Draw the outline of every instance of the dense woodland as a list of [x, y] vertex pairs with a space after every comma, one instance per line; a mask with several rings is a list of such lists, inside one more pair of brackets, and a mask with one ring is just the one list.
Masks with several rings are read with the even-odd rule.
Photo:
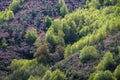
[[120, 80], [120, 0], [0, 0], [0, 80]]

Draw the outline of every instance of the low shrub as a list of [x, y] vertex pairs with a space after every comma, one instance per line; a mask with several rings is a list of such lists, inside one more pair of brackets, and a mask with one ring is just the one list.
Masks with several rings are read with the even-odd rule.
[[56, 52], [61, 56], [59, 57], [64, 58], [64, 54], [65, 48], [63, 46], [59, 45], [56, 47]]
[[30, 60], [24, 60], [20, 59], [22, 60], [13, 60], [9, 68], [11, 69], [11, 73], [10, 74], [7, 78], [6, 80], [27, 80], [31, 75], [35, 76], [39, 76], [40, 77], [44, 75], [47, 69], [46, 67], [41, 64], [38, 63], [36, 59]]
[[34, 43], [38, 36], [37, 31], [35, 28], [34, 28], [27, 30], [27, 31], [25, 35], [25, 36], [27, 43], [32, 44]]
[[52, 72], [48, 70], [48, 72], [47, 70], [44, 76], [43, 76], [42, 80], [50, 80], [50, 79]]
[[35, 54], [34, 53], [34, 57], [38, 57], [42, 55], [47, 56], [48, 56], [50, 51], [49, 50], [48, 45], [45, 43], [42, 44], [42, 45], [38, 47]]
[[107, 71], [101, 71], [95, 72], [91, 74], [88, 80], [116, 80], [116, 79], [113, 75], [109, 70], [105, 70]]
[[79, 57], [82, 62], [86, 62], [90, 60], [93, 60], [98, 58], [98, 54], [96, 49], [94, 48], [96, 47], [91, 46], [87, 46], [83, 48], [80, 52], [80, 56]]
[[18, 11], [20, 3], [20, 0], [13, 0], [9, 7], [11, 11], [12, 10], [14, 12]]
[[44, 76], [43, 76], [42, 80], [67, 80], [67, 79], [64, 73], [62, 72], [58, 69], [56, 69], [56, 70], [52, 72], [48, 70], [48, 72], [47, 70]]
[[112, 53], [108, 52], [106, 52], [103, 57], [102, 59], [96, 68], [98, 70], [108, 70], [112, 68], [111, 66], [113, 66], [113, 61], [114, 61]]
[[6, 49], [8, 45], [5, 38], [3, 38], [2, 41], [2, 48], [5, 49]]
[[52, 19], [48, 16], [46, 16], [45, 19], [46, 27], [50, 27], [51, 23], [52, 23]]
[[59, 0], [60, 10], [60, 15], [64, 17], [68, 12], [68, 10], [64, 0]]
[[50, 80], [67, 80], [67, 79], [64, 73], [62, 72], [58, 69], [56, 69], [51, 75]]
[[118, 79], [116, 80], [120, 80], [120, 63], [116, 68], [114, 72], [114, 76]]

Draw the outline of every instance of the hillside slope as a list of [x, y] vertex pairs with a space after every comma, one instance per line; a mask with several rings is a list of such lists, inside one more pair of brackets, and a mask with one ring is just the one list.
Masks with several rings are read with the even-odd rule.
[[[45, 16], [47, 16], [47, 15], [53, 19], [58, 17], [60, 16], [59, 11], [59, 6], [58, 1], [54, 0], [48, 0], [44, 1], [38, 0], [28, 0], [24, 2], [16, 6], [18, 6], [19, 7], [15, 13], [14, 11], [14, 18], [10, 20], [6, 21], [5, 21], [1, 24], [0, 25], [0, 43], [1, 41], [0, 50], [0, 75], [3, 76], [7, 76], [7, 74], [9, 71], [8, 67], [13, 59], [29, 59], [33, 58], [33, 54], [35, 51], [35, 47], [34, 45], [30, 45], [26, 43], [25, 35], [27, 30], [33, 28], [33, 26], [36, 30], [37, 28], [37, 32], [40, 37], [42, 42], [44, 42], [44, 36], [48, 27], [46, 27], [45, 20]], [[83, 7], [82, 4], [84, 5], [85, 3], [85, 1], [79, 2], [79, 0], [74, 2], [71, 0], [72, 1], [68, 1], [66, 0], [66, 3], [69, 8], [69, 11], [72, 11], [79, 7]], [[4, 11], [6, 9], [12, 4], [12, 0], [0, 0], [0, 11]], [[2, 45], [2, 41], [6, 41], [4, 42], [7, 43], [8, 46], [4, 48]], [[80, 3], [81, 3], [81, 5], [77, 4]], [[18, 1], [20, 0], [16, 0]]]
[[71, 0], [25, 0], [27, 1], [21, 0], [13, 0], [9, 7], [4, 11], [0, 12], [1, 16], [0, 17], [0, 34], [1, 32], [0, 39], [1, 44], [0, 47], [0, 65], [0, 75], [3, 75], [0, 79], [7, 80], [119, 80], [120, 70], [120, 12], [120, 1], [118, 0], [75, 0], [77, 1]]

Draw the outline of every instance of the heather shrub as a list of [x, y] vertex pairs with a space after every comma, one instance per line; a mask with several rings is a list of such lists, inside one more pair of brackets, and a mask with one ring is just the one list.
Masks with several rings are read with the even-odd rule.
[[45, 43], [42, 44], [42, 45], [38, 47], [35, 54], [33, 55], [36, 57], [38, 57], [42, 55], [47, 56], [49, 55], [49, 49], [47, 44]]
[[82, 62], [86, 62], [90, 60], [93, 60], [98, 58], [98, 54], [96, 49], [94, 48], [96, 47], [90, 46], [85, 46], [80, 52], [80, 57], [79, 57]]
[[48, 44], [44, 43], [42, 44], [40, 44], [42, 45], [38, 47], [34, 55], [34, 57], [37, 57], [37, 61], [40, 63], [44, 64], [45, 66], [47, 64], [50, 51], [49, 52]]
[[65, 48], [63, 46], [59, 45], [56, 47], [56, 52], [61, 56], [59, 57], [64, 58], [64, 54]]

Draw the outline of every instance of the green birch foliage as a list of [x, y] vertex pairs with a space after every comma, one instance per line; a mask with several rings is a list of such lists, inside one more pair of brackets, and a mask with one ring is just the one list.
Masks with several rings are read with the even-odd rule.
[[44, 76], [43, 76], [42, 80], [49, 80], [51, 76], [52, 72], [48, 70], [48, 72], [47, 70]]
[[26, 35], [25, 33], [25, 37], [28, 43], [33, 44], [37, 38], [38, 37], [37, 30], [34, 28], [27, 30]]
[[9, 7], [11, 11], [12, 10], [14, 12], [15, 12], [19, 9], [20, 1], [21, 0], [13, 0]]
[[50, 78], [50, 80], [67, 80], [67, 79], [64, 73], [62, 72], [58, 69], [56, 70], [55, 70], [52, 74]]
[[120, 80], [120, 63], [116, 68], [114, 72], [114, 76], [118, 79], [116, 80]]
[[113, 65], [113, 61], [114, 61], [112, 53], [108, 52], [106, 52], [102, 59], [96, 68], [98, 70], [106, 70], [111, 68], [109, 67]]
[[64, 0], [59, 0], [60, 10], [61, 17], [62, 15], [64, 17], [68, 12], [68, 10]]
[[79, 57], [82, 62], [86, 62], [90, 60], [93, 60], [98, 58], [98, 54], [96, 48], [92, 46], [85, 46], [80, 52], [80, 56]]
[[91, 74], [88, 80], [117, 80], [113, 75], [111, 72], [112, 71], [107, 70], [105, 71], [101, 71], [95, 72]]

